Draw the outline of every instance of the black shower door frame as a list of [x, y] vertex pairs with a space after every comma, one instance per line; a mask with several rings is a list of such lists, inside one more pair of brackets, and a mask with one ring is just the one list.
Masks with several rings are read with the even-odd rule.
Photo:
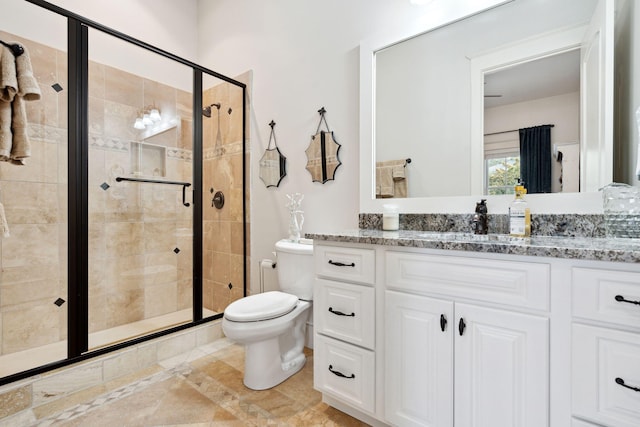
[[[196, 106], [203, 106], [203, 75], [206, 74], [242, 88], [242, 152], [246, 153], [246, 111], [247, 89], [245, 84], [134, 38], [42, 0], [25, 0], [67, 18], [68, 58], [68, 269], [68, 335], [67, 358], [5, 377], [0, 379], [2, 385], [77, 362], [221, 318], [222, 312], [203, 319], [202, 275], [203, 235], [203, 186], [202, 182], [203, 166], [203, 126], [201, 109]], [[88, 144], [88, 56], [89, 49], [88, 32], [89, 28], [97, 30], [187, 66], [193, 71], [193, 285], [193, 316], [191, 322], [93, 351], [88, 351], [89, 299], [89, 250], [88, 175], [89, 167]], [[243, 194], [242, 208], [243, 222], [243, 296], [247, 291], [246, 194], [247, 190], [246, 173], [246, 157], [242, 155]]]

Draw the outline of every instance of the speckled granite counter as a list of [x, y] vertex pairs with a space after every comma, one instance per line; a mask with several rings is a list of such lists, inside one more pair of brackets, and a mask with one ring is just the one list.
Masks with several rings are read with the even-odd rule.
[[423, 248], [520, 255], [546, 257], [636, 263], [640, 263], [640, 239], [614, 239], [586, 237], [566, 237], [536, 236], [529, 238], [515, 238], [500, 234], [491, 234], [483, 236], [479, 236], [467, 233], [416, 231], [403, 230], [397, 231], [386, 231], [366, 229], [359, 229], [335, 233], [308, 233], [305, 237], [320, 241], [325, 241], [372, 244], [390, 246]]

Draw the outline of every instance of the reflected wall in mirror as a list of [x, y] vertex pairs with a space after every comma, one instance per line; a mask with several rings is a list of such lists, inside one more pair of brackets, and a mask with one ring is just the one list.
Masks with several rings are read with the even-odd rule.
[[[576, 90], [576, 80], [567, 80], [562, 67], [547, 63], [543, 72], [525, 71], [537, 64], [532, 60], [542, 58], [551, 62], [551, 57], [563, 52], [575, 59], [597, 7], [598, 0], [569, 0], [558, 2], [547, 0], [517, 0], [395, 44], [374, 51], [373, 96], [374, 162], [410, 156], [417, 166], [407, 170], [410, 197], [470, 196], [487, 193], [487, 178], [484, 133], [494, 133], [545, 124], [557, 124], [552, 130], [552, 146], [572, 145], [570, 157], [577, 155], [584, 170], [591, 161], [589, 156], [601, 158], [604, 150], [609, 150], [604, 157], [612, 164], [612, 146], [600, 144], [601, 140], [612, 140], [612, 127], [599, 124], [597, 129], [587, 132], [582, 128], [576, 133], [576, 123], [563, 125], [565, 118], [539, 116], [544, 107], [538, 108], [538, 113], [524, 109], [524, 104], [544, 103], [543, 98], [563, 97], [571, 99], [562, 107], [563, 113], [575, 117], [576, 100], [583, 99], [601, 108], [600, 100], [579, 93], [584, 89], [584, 68], [581, 73], [582, 89]], [[553, 93], [540, 90], [527, 100], [516, 100], [510, 105], [492, 106], [489, 101], [498, 101], [497, 97], [485, 99], [484, 95], [502, 95], [507, 100], [507, 92], [535, 85], [528, 75], [542, 76], [550, 86], [564, 86]], [[554, 191], [577, 191], [575, 184], [559, 186], [561, 165], [564, 173], [570, 173], [553, 157]], [[576, 145], [592, 135], [597, 147], [575, 151]], [[504, 115], [496, 120], [496, 109], [512, 110], [513, 120]], [[594, 172], [600, 180], [610, 180], [611, 165], [604, 175]], [[515, 85], [507, 86], [505, 80], [515, 74]], [[518, 53], [520, 45], [529, 50]], [[491, 88], [492, 84], [501, 84], [498, 89]], [[600, 164], [596, 169], [608, 168]], [[478, 80], [481, 88], [474, 87]], [[516, 65], [521, 68], [508, 69]]]
[[280, 153], [279, 149], [277, 147], [272, 149], [267, 149], [260, 160], [260, 170], [259, 175], [261, 179], [267, 187], [278, 187], [280, 182], [286, 175], [286, 157]]
[[[335, 178], [335, 173], [337, 169], [341, 164], [339, 157], [339, 152], [341, 145], [335, 140], [333, 132], [329, 128], [325, 115], [326, 109], [322, 107], [318, 111], [320, 118], [316, 134], [311, 137], [311, 141], [308, 147], [305, 151], [308, 161], [306, 167], [312, 177], [312, 182], [319, 182], [324, 183]], [[323, 121], [327, 131], [320, 131]]]
[[334, 139], [333, 132], [320, 131], [316, 135], [312, 135], [312, 139], [308, 147], [305, 151], [308, 161], [306, 167], [312, 177], [312, 181], [324, 183], [335, 178], [335, 173], [337, 169], [341, 164], [338, 155], [341, 145]]
[[[286, 157], [282, 154], [278, 148], [274, 129], [276, 124], [273, 120], [268, 124], [271, 128], [270, 137], [268, 146], [259, 163], [259, 176], [266, 186], [267, 188], [272, 187], [278, 187], [280, 182], [286, 175]], [[273, 141], [273, 148], [270, 147]]]

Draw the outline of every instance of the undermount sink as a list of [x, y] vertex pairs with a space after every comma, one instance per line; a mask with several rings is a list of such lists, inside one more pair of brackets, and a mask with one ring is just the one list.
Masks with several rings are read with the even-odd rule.
[[448, 241], [466, 241], [473, 242], [478, 241], [482, 242], [487, 241], [502, 242], [521, 241], [523, 238], [513, 237], [508, 235], [498, 234], [479, 234], [460, 232], [426, 232], [419, 235], [420, 238]]

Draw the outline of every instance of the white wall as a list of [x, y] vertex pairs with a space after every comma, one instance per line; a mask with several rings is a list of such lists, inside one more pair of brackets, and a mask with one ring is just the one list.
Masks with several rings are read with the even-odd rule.
[[[257, 289], [258, 263], [262, 258], [271, 258], [275, 241], [287, 237], [288, 215], [286, 207], [286, 194], [298, 192], [305, 194], [302, 208], [305, 212], [304, 232], [320, 232], [357, 228], [359, 208], [359, 41], [375, 33], [397, 28], [420, 17], [420, 8], [412, 5], [406, 0], [328, 0], [318, 3], [296, 0], [221, 0], [215, 1], [199, 0], [199, 63], [231, 76], [253, 69], [253, 92], [251, 102], [251, 219], [252, 289]], [[337, 170], [335, 180], [322, 184], [312, 181], [306, 169], [305, 151], [317, 127], [319, 119], [318, 109], [323, 106], [327, 109], [326, 119], [337, 140], [341, 144], [340, 157], [343, 163]], [[287, 161], [287, 175], [277, 189], [265, 187], [259, 178], [257, 162], [268, 145], [271, 119], [276, 122], [275, 130], [278, 144]]]
[[[196, 62], [197, 56], [197, 5], [196, 1], [176, 2], [169, 0], [112, 0], [108, 2], [77, 0], [52, 0], [50, 3], [186, 59]], [[89, 54], [91, 60], [117, 68], [188, 91], [192, 91], [192, 72], [190, 68], [92, 29], [89, 29]], [[13, 13], [0, 16], [0, 27], [5, 31], [36, 41], [63, 51], [67, 51], [67, 23], [65, 18], [22, 0], [3, 0], [3, 5]]]
[[196, 25], [197, 19], [197, 2], [193, 0], [182, 1], [166, 0], [120, 0], [98, 1], [76, 0], [48, 0], [53, 4], [162, 49], [189, 60], [196, 62], [198, 34]]

